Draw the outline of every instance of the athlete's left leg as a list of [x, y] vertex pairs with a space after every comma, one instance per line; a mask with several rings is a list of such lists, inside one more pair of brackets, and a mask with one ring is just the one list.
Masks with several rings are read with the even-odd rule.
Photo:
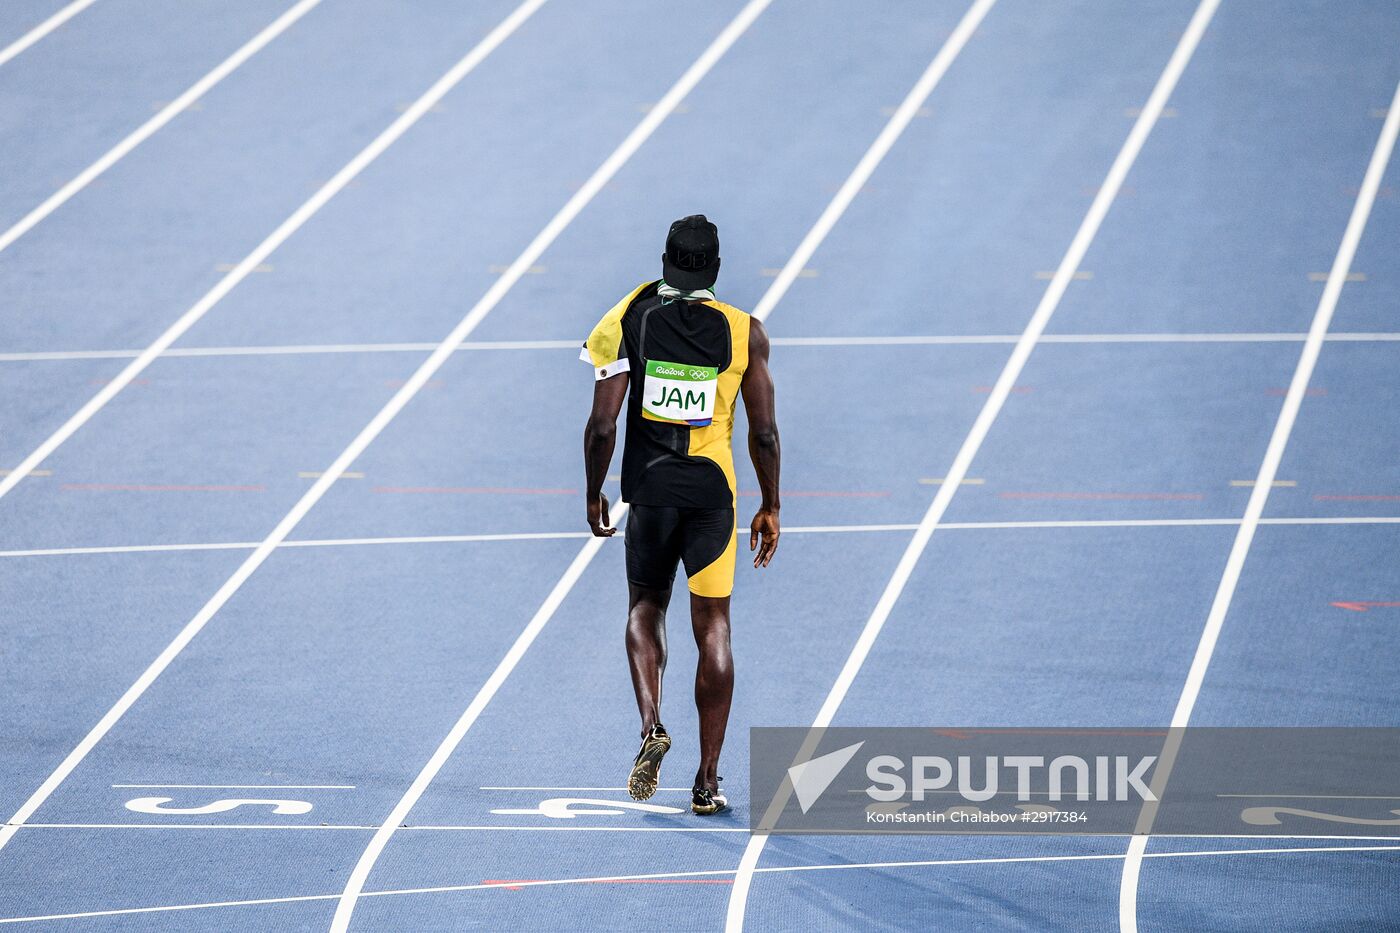
[[667, 655], [665, 620], [671, 590], [643, 586], [629, 582], [629, 612], [626, 633], [626, 648], [634, 691], [641, 719], [641, 735], [646, 737], [660, 720], [661, 691]]
[[730, 641], [730, 596], [710, 597], [691, 593], [692, 625], [699, 652], [695, 689], [695, 697], [700, 719], [700, 763], [693, 786], [716, 791], [718, 786], [717, 766], [725, 735], [732, 696], [734, 675]]

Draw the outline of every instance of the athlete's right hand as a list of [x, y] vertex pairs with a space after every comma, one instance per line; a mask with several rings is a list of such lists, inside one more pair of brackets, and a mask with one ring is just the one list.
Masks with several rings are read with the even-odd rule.
[[769, 566], [777, 547], [780, 531], [778, 511], [769, 509], [760, 509], [752, 521], [751, 526], [750, 549], [759, 551], [753, 560], [756, 568]]
[[587, 505], [587, 519], [593, 535], [600, 537], [610, 537], [615, 535], [617, 528], [610, 527], [609, 510], [609, 502], [605, 495], [600, 494], [595, 498], [589, 498]]

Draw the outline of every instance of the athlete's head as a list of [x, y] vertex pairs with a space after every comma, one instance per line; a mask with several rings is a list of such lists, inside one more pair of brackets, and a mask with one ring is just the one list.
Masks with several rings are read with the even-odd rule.
[[671, 286], [688, 291], [711, 288], [716, 281], [720, 266], [719, 243], [716, 226], [703, 215], [696, 214], [680, 219], [670, 226], [662, 259], [664, 280]]

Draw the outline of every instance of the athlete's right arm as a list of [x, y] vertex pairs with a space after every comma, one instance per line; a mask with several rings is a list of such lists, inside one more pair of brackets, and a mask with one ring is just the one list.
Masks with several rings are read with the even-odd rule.
[[749, 449], [759, 484], [762, 498], [760, 508], [751, 522], [750, 549], [759, 551], [754, 559], [754, 567], [766, 567], [775, 553], [780, 533], [779, 511], [780, 443], [775, 413], [773, 381], [768, 366], [770, 341], [760, 320], [750, 319], [748, 364], [741, 383], [741, 389], [749, 425]]
[[592, 410], [584, 432], [584, 454], [586, 477], [587, 520], [594, 536], [607, 537], [615, 535], [616, 529], [610, 526], [608, 500], [601, 490], [614, 452], [617, 432], [616, 422], [626, 396], [629, 377], [625, 371], [616, 375], [596, 380]]

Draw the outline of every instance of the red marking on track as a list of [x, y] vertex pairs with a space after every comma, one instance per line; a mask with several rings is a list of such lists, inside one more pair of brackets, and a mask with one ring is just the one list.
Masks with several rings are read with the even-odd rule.
[[1400, 501], [1400, 495], [1394, 495], [1383, 494], [1379, 495], [1314, 495], [1314, 501]]
[[371, 490], [376, 493], [415, 494], [466, 494], [541, 495], [577, 495], [579, 490], [572, 488], [492, 487], [409, 487], [377, 486]]
[[267, 490], [263, 485], [234, 485], [150, 484], [87, 483], [63, 483], [60, 488], [65, 490], [82, 491], [127, 491], [150, 492], [262, 492]]
[[1365, 612], [1372, 608], [1393, 608], [1400, 607], [1400, 601], [1335, 601], [1329, 604], [1335, 607], [1357, 612]]
[[[1324, 387], [1310, 387], [1305, 390], [1305, 396], [1311, 396], [1316, 397], [1328, 395], [1328, 390]], [[1268, 395], [1281, 397], [1286, 395], [1288, 390], [1287, 387], [1270, 387], [1266, 390]]]
[[[589, 880], [569, 883], [596, 884], [705, 884], [732, 885], [732, 879], [686, 878], [658, 878], [654, 879], [638, 878], [630, 879], [629, 878]], [[518, 891], [532, 886], [545, 884], [545, 879], [522, 879], [500, 880], [487, 879], [480, 883]]]
[[[890, 491], [817, 490], [788, 490], [784, 489], [781, 494], [785, 497], [822, 497], [845, 498], [867, 498], [886, 497], [890, 495]], [[742, 497], [756, 497], [762, 494], [758, 491], [742, 491], [738, 494]]]
[[1065, 729], [1024, 729], [1002, 728], [975, 728], [971, 729], [934, 729], [934, 734], [950, 738], [959, 739], [967, 738], [974, 734], [981, 735], [1101, 735], [1124, 736], [1165, 736], [1170, 733], [1166, 730]]
[[[1011, 393], [1016, 394], [1028, 394], [1032, 392], [1033, 388], [1027, 385], [1012, 386]], [[973, 391], [982, 394], [987, 394], [991, 392], [994, 387], [990, 385], [977, 385], [973, 387]]]
[[1080, 500], [1185, 500], [1195, 501], [1202, 500], [1205, 496], [1200, 493], [1154, 492], [1030, 492], [1006, 491], [998, 494], [1002, 499], [1057, 499]]

